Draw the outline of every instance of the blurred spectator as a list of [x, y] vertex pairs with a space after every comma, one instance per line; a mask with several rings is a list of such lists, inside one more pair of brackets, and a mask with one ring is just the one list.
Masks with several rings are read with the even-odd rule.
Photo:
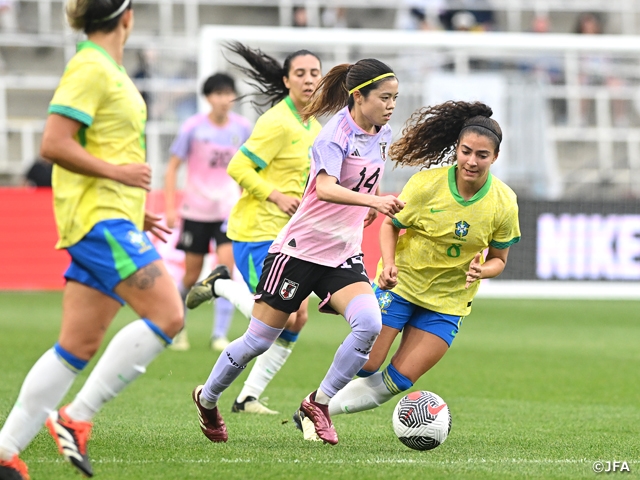
[[599, 34], [603, 33], [602, 21], [599, 15], [595, 13], [589, 12], [583, 12], [578, 16], [575, 28], [573, 33], [580, 34]]
[[451, 21], [452, 30], [457, 31], [471, 31], [475, 29], [477, 24], [475, 15], [468, 11], [458, 11], [452, 16]]
[[[459, 0], [455, 2], [457, 9], [445, 10], [440, 16], [440, 20], [446, 30], [464, 30], [464, 28], [456, 28], [453, 21], [457, 14], [463, 12], [471, 13], [474, 18], [473, 26], [467, 30], [478, 31], [486, 31], [495, 30], [495, 26], [494, 13], [490, 6], [488, 0]], [[464, 15], [458, 22], [462, 22], [463, 27], [471, 23], [468, 16]]]
[[446, 6], [445, 0], [404, 0], [402, 6], [398, 10], [396, 21], [396, 28], [404, 30], [427, 30], [442, 29], [438, 19]]
[[297, 6], [293, 8], [293, 27], [308, 27], [308, 20], [307, 11], [305, 7], [301, 6]]
[[346, 8], [340, 7], [328, 7], [323, 10], [321, 17], [322, 26], [329, 28], [346, 28], [348, 27], [346, 11]]
[[[615, 89], [623, 85], [625, 81], [613, 74], [616, 65], [610, 56], [599, 54], [585, 54], [580, 57], [580, 73], [579, 80], [580, 84], [593, 87], [606, 86], [610, 92], [615, 93]], [[578, 16], [574, 32], [583, 35], [598, 35], [603, 33], [603, 20], [598, 14], [591, 12], [583, 12]], [[627, 103], [624, 99], [613, 99], [612, 104], [612, 116], [613, 124], [619, 126], [626, 126], [629, 122]], [[597, 123], [595, 104], [595, 100], [590, 98], [581, 100], [581, 123], [585, 125]]]
[[142, 50], [138, 50], [137, 54], [138, 64], [137, 68], [132, 77], [136, 80], [142, 80], [143, 86], [138, 88], [147, 106], [147, 112], [150, 112], [151, 109], [150, 102], [151, 95], [146, 89], [144, 85], [144, 81], [151, 78], [151, 71], [148, 59], [146, 53]]
[[0, 23], [3, 32], [9, 33], [13, 33], [18, 31], [18, 25], [17, 16], [19, 5], [15, 0], [0, 0]]
[[25, 175], [23, 186], [32, 187], [52, 187], [52, 168], [53, 166], [51, 162], [40, 157], [37, 157]]
[[[531, 71], [538, 79], [545, 83], [558, 84], [564, 83], [563, 70], [563, 59], [559, 56], [545, 55], [547, 56], [538, 56], [533, 63], [527, 66], [527, 70]], [[550, 17], [546, 14], [536, 14], [532, 20], [530, 32], [533, 33], [542, 34], [549, 33], [551, 29]]]
[[[564, 61], [562, 55], [544, 54], [534, 56], [532, 60], [528, 59], [520, 65], [520, 70], [532, 77], [536, 81], [546, 85], [550, 84], [555, 85], [559, 85], [564, 84]], [[554, 124], [566, 124], [567, 116], [567, 104], [565, 99], [550, 99]], [[538, 34], [544, 34], [551, 32], [551, 24], [549, 15], [540, 13], [534, 16], [531, 23], [530, 32]]]

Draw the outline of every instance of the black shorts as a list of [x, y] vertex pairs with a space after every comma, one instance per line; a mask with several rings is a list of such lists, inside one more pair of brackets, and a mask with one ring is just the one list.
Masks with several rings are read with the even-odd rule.
[[298, 310], [302, 302], [308, 297], [311, 292], [315, 292], [321, 300], [319, 310], [329, 313], [336, 313], [328, 305], [331, 295], [343, 288], [354, 283], [363, 282], [370, 284], [370, 280], [366, 272], [362, 254], [350, 258], [340, 266], [335, 268], [321, 265], [299, 259], [280, 253], [269, 253], [264, 261], [262, 274], [256, 289], [255, 299], [263, 301], [275, 309], [288, 313], [292, 313]]
[[200, 254], [204, 255], [209, 253], [209, 246], [211, 239], [215, 240], [217, 246], [232, 242], [226, 235], [227, 221], [221, 222], [202, 222], [183, 219], [179, 241], [176, 249], [182, 250], [186, 252]]

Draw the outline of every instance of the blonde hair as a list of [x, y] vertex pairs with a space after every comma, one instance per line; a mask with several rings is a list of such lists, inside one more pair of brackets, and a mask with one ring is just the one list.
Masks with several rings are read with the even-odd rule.
[[66, 0], [65, 13], [67, 22], [72, 29], [76, 31], [81, 31], [87, 34], [99, 31], [108, 33], [112, 31], [117, 27], [120, 20], [125, 11], [132, 8], [131, 0]]
[[86, 24], [86, 14], [91, 0], [67, 0], [65, 8], [65, 14], [67, 22], [72, 29], [76, 31], [84, 31]]

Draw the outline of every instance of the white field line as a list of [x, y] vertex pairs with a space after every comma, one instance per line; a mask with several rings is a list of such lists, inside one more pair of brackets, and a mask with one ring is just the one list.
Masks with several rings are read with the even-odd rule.
[[[222, 457], [213, 459], [198, 459], [166, 458], [155, 460], [143, 459], [139, 460], [127, 459], [92, 459], [91, 464], [114, 464], [133, 465], [173, 463], [178, 464], [218, 464], [223, 463], [240, 464], [339, 464], [351, 465], [355, 464], [368, 465], [389, 464], [430, 465], [434, 466], [461, 465], [481, 465], [485, 464], [504, 465], [518, 464], [523, 465], [544, 465], [583, 464], [591, 466], [595, 461], [604, 461], [600, 459], [554, 459], [550, 458], [539, 459], [506, 458], [494, 459], [474, 458], [450, 460], [407, 459], [391, 458], [357, 459], [343, 460], [339, 459], [329, 460], [319, 460], [313, 458], [305, 459], [278, 459], [226, 458]], [[62, 463], [67, 462], [61, 458], [53, 459], [40, 458], [31, 460], [28, 463]], [[633, 460], [619, 459], [610, 459], [611, 460], [624, 461], [628, 464], [640, 464], [640, 459]]]

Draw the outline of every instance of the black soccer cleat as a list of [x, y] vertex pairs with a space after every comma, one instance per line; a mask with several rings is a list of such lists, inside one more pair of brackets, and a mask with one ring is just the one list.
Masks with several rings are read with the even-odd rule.
[[224, 265], [219, 265], [214, 268], [208, 276], [200, 282], [198, 282], [191, 288], [186, 297], [185, 302], [188, 309], [193, 309], [205, 302], [217, 297], [214, 291], [214, 284], [217, 279], [230, 279], [231, 275], [229, 269]]

